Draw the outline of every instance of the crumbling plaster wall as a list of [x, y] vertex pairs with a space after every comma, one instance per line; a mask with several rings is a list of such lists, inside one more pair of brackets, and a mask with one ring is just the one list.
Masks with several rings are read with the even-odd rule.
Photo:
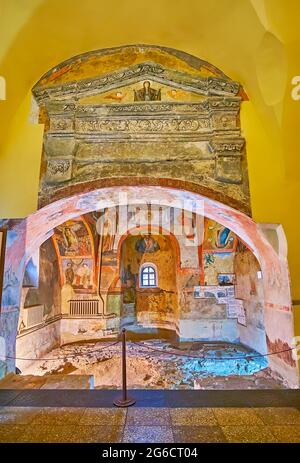
[[239, 338], [242, 343], [262, 353], [267, 353], [266, 338], [264, 320], [264, 296], [261, 270], [258, 261], [250, 250], [243, 246], [235, 255], [234, 264], [234, 270], [236, 277], [236, 286], [235, 291], [236, 297], [242, 300], [246, 314], [246, 320], [247, 326], [238, 325]]

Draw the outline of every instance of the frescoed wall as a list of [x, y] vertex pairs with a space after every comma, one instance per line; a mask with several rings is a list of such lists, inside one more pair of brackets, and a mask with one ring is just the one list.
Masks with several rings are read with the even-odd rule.
[[[145, 326], [152, 326], [165, 327], [175, 329], [175, 324], [178, 318], [177, 267], [176, 251], [173, 246], [169, 237], [161, 235], [152, 235], [143, 234], [136, 236], [128, 236], [122, 245], [121, 258], [121, 276], [124, 304], [134, 303], [137, 322]], [[141, 276], [141, 271], [146, 262], [155, 269], [157, 287], [149, 288], [142, 287]]]
[[[92, 213], [64, 223], [55, 229], [53, 235], [40, 249], [40, 276], [38, 288], [23, 288], [23, 308], [44, 305], [44, 322], [59, 313], [70, 317], [70, 301], [98, 300], [99, 304], [103, 304], [102, 313], [109, 317], [115, 317], [115, 326], [121, 323], [123, 319], [144, 327], [159, 327], [174, 330], [181, 339], [224, 340], [233, 342], [240, 341], [263, 352], [266, 346], [263, 316], [263, 293], [262, 284], [258, 279], [259, 266], [253, 255], [231, 230], [210, 219], [199, 217], [177, 208], [147, 207], [136, 205], [127, 210], [127, 229], [122, 229], [119, 210], [114, 208]], [[153, 288], [141, 287], [141, 269], [146, 264], [155, 267], [157, 283]], [[72, 324], [64, 322], [64, 339], [77, 339], [73, 330], [77, 331], [82, 340], [88, 331], [73, 327], [69, 338], [66, 327]], [[105, 331], [105, 325], [101, 324], [101, 333]]]
[[[192, 217], [191, 224], [196, 223], [196, 234], [189, 229], [187, 235], [179, 236], [171, 233], [169, 237], [176, 250], [178, 305], [178, 313], [176, 331], [180, 339], [218, 341], [216, 340], [239, 341], [239, 324], [247, 329], [247, 314], [243, 301], [235, 296], [236, 276], [230, 273], [224, 273], [224, 268], [219, 270], [217, 275], [223, 279], [219, 285], [204, 285], [201, 280], [205, 275], [203, 263], [203, 253], [212, 251], [203, 249], [203, 240], [196, 241], [193, 246], [189, 246], [192, 238], [205, 235], [205, 223]], [[118, 321], [122, 321], [118, 314], [108, 313], [108, 301], [122, 313], [122, 306], [117, 299], [117, 294], [122, 297], [122, 285], [120, 276], [121, 250], [122, 243], [134, 230], [123, 231], [119, 228], [113, 241], [112, 253], [116, 255], [117, 265], [98, 266], [103, 259], [98, 259], [96, 275], [99, 283], [92, 294], [93, 300], [87, 299], [87, 292], [76, 293], [71, 284], [63, 284], [61, 291], [61, 321], [60, 326], [64, 326], [64, 339], [74, 340], [97, 339], [107, 335], [112, 336], [118, 331]], [[291, 318], [285, 286], [288, 282], [287, 275], [284, 271], [284, 242], [277, 249], [281, 257], [277, 260], [275, 252], [260, 232], [260, 228], [248, 217], [223, 205], [209, 200], [205, 204], [208, 215], [216, 220], [220, 217], [223, 225], [241, 234], [243, 240], [249, 247], [254, 248], [253, 233], [260, 246], [259, 250], [255, 250], [260, 259], [262, 267], [264, 290], [264, 298], [268, 298], [264, 306], [264, 318], [268, 343], [267, 348], [281, 342], [278, 336], [279, 329], [283, 334], [283, 339], [286, 344], [292, 334], [291, 325], [287, 323]], [[76, 203], [72, 197], [61, 202], [65, 210], [66, 200], [70, 211], [67, 216], [68, 220], [84, 221], [83, 216], [76, 216], [79, 210], [85, 213], [102, 204], [105, 212], [105, 205], [109, 210], [112, 204], [118, 204], [119, 195], [125, 193], [123, 188], [116, 191], [115, 188], [107, 190], [105, 198], [100, 203], [101, 193], [79, 194]], [[22, 222], [12, 229], [13, 246], [8, 247], [7, 253], [11, 267], [7, 264], [6, 269], [18, 279], [22, 273], [19, 266], [23, 251], [16, 252], [25, 235], [31, 250], [36, 250], [37, 240], [30, 241]], [[59, 210], [51, 228], [42, 221], [46, 218], [41, 210], [41, 217], [33, 215], [28, 223], [31, 232], [37, 233], [37, 239], [42, 243], [51, 236], [51, 230], [63, 225]], [[292, 384], [297, 378], [295, 361], [292, 365], [289, 359], [277, 356], [271, 366]], [[150, 210], [144, 215], [152, 220], [155, 231], [149, 232], [146, 224], [134, 227], [144, 236], [149, 235], [166, 236], [156, 220], [157, 215]], [[127, 192], [133, 197], [130, 204], [139, 206], [140, 198], [146, 205], [153, 192], [151, 188], [145, 187], [145, 191], [128, 187]], [[160, 247], [151, 240], [143, 239], [134, 251], [152, 250], [149, 255], [161, 252]], [[170, 198], [178, 198], [182, 193], [171, 188], [166, 190], [160, 189], [161, 194], [166, 193], [164, 205], [166, 209]], [[97, 311], [82, 314], [77, 310], [84, 301], [89, 309], [99, 305], [103, 311]], [[286, 322], [282, 325], [277, 325], [269, 317], [271, 313], [275, 313]], [[98, 255], [102, 247], [104, 236], [100, 235], [98, 251], [94, 252], [94, 256]], [[182, 260], [185, 245], [189, 250], [186, 260]], [[193, 201], [187, 204], [188, 211], [193, 212]], [[59, 259], [77, 259], [59, 255], [55, 245]], [[45, 208], [55, 209], [56, 203]], [[100, 320], [92, 325], [88, 320]], [[66, 328], [73, 332], [69, 338]], [[84, 324], [85, 328], [81, 326], [81, 319], [85, 320]], [[243, 230], [245, 222], [249, 229]], [[173, 211], [171, 215], [176, 216], [177, 212]], [[241, 250], [236, 246], [235, 253]], [[274, 305], [276, 300], [277, 307], [275, 312]], [[55, 216], [52, 212], [49, 220]], [[276, 298], [272, 299], [276, 290]], [[229, 254], [227, 248], [224, 254]], [[103, 282], [107, 283], [104, 289]], [[195, 260], [190, 260], [194, 256]]]
[[[61, 285], [63, 294], [66, 292], [71, 295], [76, 293], [81, 294], [92, 293], [95, 288], [95, 255], [94, 251], [95, 239], [95, 230], [90, 228], [85, 219], [80, 217], [78, 219], [66, 222], [54, 230], [53, 240], [57, 253], [59, 262]], [[95, 221], [89, 216], [89, 220], [95, 227]], [[68, 301], [63, 297], [65, 305]]]
[[[39, 280], [37, 288], [30, 288], [26, 293], [24, 303], [24, 307], [27, 308], [40, 305], [44, 305], [44, 317], [48, 319], [55, 316], [56, 314], [60, 313], [61, 304], [60, 295], [60, 287], [59, 262], [51, 239], [48, 239], [40, 248]], [[23, 283], [26, 288], [25, 280]]]
[[239, 334], [241, 342], [260, 351], [266, 351], [266, 341], [264, 315], [264, 299], [262, 275], [260, 266], [257, 260], [249, 250], [243, 245], [240, 242], [234, 260], [234, 270], [236, 277], [236, 285], [235, 289], [236, 297], [243, 301], [244, 308], [246, 312], [246, 326], [239, 325]]

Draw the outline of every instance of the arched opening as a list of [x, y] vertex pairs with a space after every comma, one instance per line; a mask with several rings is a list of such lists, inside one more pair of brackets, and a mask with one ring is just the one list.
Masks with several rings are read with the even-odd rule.
[[[189, 211], [192, 225], [196, 205], [201, 206], [204, 228], [200, 227], [203, 239], [196, 248], [185, 249], [179, 242], [180, 254], [174, 243], [178, 241], [175, 237], [162, 235], [172, 248], [174, 257], [172, 265], [176, 266], [176, 278], [181, 284], [178, 294], [178, 315], [175, 323], [178, 336], [184, 341], [204, 341], [241, 342], [261, 353], [270, 352], [269, 363], [271, 370], [281, 375], [288, 382], [292, 383], [292, 371], [296, 382], [298, 373], [296, 366], [286, 354], [274, 353], [273, 340], [285, 335], [284, 343], [290, 345], [293, 336], [292, 313], [287, 311], [289, 294], [283, 283], [287, 281], [287, 269], [283, 261], [264, 237], [265, 232], [247, 216], [224, 205], [187, 191], [157, 187], [126, 187], [127, 196], [125, 201], [124, 189], [106, 188], [61, 200], [42, 209], [14, 227], [9, 233], [11, 237], [18, 237], [18, 246], [9, 246], [6, 266], [22, 282], [26, 266], [39, 247], [48, 240], [51, 234], [64, 225], [72, 229], [72, 219], [76, 225], [78, 235], [82, 236], [78, 222], [95, 211], [145, 204], [168, 208], [173, 203], [178, 210], [179, 200], [183, 200], [182, 209]], [[88, 300], [98, 300], [99, 314], [90, 314], [94, 325], [88, 327], [87, 321], [76, 317], [72, 320], [65, 314], [61, 314], [60, 323], [64, 325], [60, 332], [66, 334], [66, 326], [78, 340], [95, 339], [97, 322], [100, 335], [110, 335], [118, 330], [122, 308], [123, 291], [119, 268], [114, 260], [113, 253], [107, 251], [103, 255], [101, 280], [99, 285], [99, 263], [95, 250], [92, 258], [96, 274]], [[246, 326], [243, 320], [243, 313], [240, 313], [240, 323], [225, 316], [221, 290], [235, 285], [237, 298], [245, 301], [247, 316]], [[135, 243], [142, 237], [133, 235], [126, 229], [121, 235], [109, 238], [116, 256], [122, 254], [123, 245], [132, 238]], [[89, 286], [78, 282], [83, 272], [67, 281], [68, 267], [64, 267], [62, 288], [66, 285], [74, 285], [80, 300], [84, 299]], [[211, 319], [207, 318], [207, 306], [215, 312]], [[184, 237], [194, 238], [188, 225]], [[228, 256], [234, 249], [234, 258], [229, 265]], [[75, 241], [71, 239], [67, 244], [75, 250]], [[93, 246], [85, 246], [85, 252], [92, 252]], [[151, 262], [149, 252], [145, 258], [145, 263]], [[18, 285], [15, 292], [16, 297], [22, 289]], [[154, 227], [153, 238], [160, 235]], [[97, 285], [104, 303], [102, 308]], [[7, 364], [14, 368], [12, 361], [7, 358]], [[86, 254], [71, 259], [83, 258], [88, 259]], [[210, 294], [214, 288], [221, 294]], [[145, 325], [145, 314], [140, 319]], [[235, 272], [237, 281], [231, 280]], [[85, 336], [90, 328], [92, 335]], [[218, 297], [222, 304], [215, 304]], [[156, 245], [150, 240], [150, 248]], [[40, 357], [40, 352], [36, 350], [35, 355]], [[82, 247], [75, 251], [82, 253]], [[280, 303], [284, 309], [277, 309]], [[86, 227], [86, 237], [90, 235]], [[62, 260], [71, 256], [61, 256]], [[69, 293], [68, 302], [72, 299]], [[98, 247], [101, 243], [100, 235]]]

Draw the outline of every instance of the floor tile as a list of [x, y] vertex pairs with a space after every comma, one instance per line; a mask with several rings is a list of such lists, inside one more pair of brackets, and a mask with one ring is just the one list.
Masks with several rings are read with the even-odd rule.
[[19, 438], [26, 430], [26, 426], [24, 425], [4, 424], [0, 424], [0, 442], [3, 443], [13, 443], [17, 442]]
[[223, 426], [230, 425], [263, 425], [263, 422], [255, 412], [255, 411], [249, 408], [214, 408], [213, 412], [219, 424]]
[[81, 417], [83, 416], [84, 410], [83, 408], [69, 408], [63, 407], [59, 408], [54, 407], [52, 408], [44, 408], [33, 418], [32, 423], [34, 425], [42, 424], [49, 425], [53, 424], [54, 425], [65, 425], [78, 424]]
[[223, 443], [227, 441], [220, 427], [216, 426], [173, 426], [174, 442], [179, 443]]
[[171, 427], [163, 426], [125, 426], [123, 440], [124, 443], [170, 443], [174, 442], [173, 435]]
[[208, 408], [174, 408], [170, 409], [170, 413], [172, 425], [182, 426], [186, 425], [187, 426], [214, 426], [218, 424], [212, 410]]
[[170, 426], [170, 414], [169, 409], [165, 408], [139, 408], [135, 407], [127, 409], [126, 425], [135, 426], [141, 425], [148, 426], [155, 426], [159, 425], [164, 426]]
[[27, 424], [31, 422], [37, 415], [40, 411], [40, 408], [32, 407], [10, 407], [9, 406], [0, 408], [0, 424]]
[[254, 409], [256, 414], [260, 417], [265, 424], [272, 425], [300, 425], [300, 411], [295, 408], [285, 407], [287, 408], [273, 407], [267, 408], [258, 408]]
[[122, 442], [123, 433], [124, 429], [123, 426], [90, 426], [92, 425], [82, 426], [81, 425], [76, 427], [72, 436], [71, 442], [86, 443], [93, 443], [91, 442], [100, 443], [117, 443]]
[[60, 443], [69, 442], [75, 430], [75, 426], [64, 426], [58, 425], [56, 426], [48, 424], [39, 424], [37, 425], [29, 425], [26, 430], [24, 434], [19, 437], [18, 442], [29, 443]]
[[300, 426], [298, 425], [286, 425], [284, 426], [271, 426], [269, 427], [271, 431], [276, 437], [278, 441], [278, 442], [285, 443], [300, 443]]
[[266, 426], [248, 426], [240, 425], [238, 426], [222, 426], [222, 430], [228, 441], [232, 443], [270, 443], [277, 442], [276, 438], [270, 429]]
[[103, 408], [86, 408], [84, 412], [80, 418], [79, 424], [82, 425], [100, 425], [98, 426], [104, 425], [121, 426], [125, 424], [126, 413], [126, 409], [116, 408], [107, 409]]

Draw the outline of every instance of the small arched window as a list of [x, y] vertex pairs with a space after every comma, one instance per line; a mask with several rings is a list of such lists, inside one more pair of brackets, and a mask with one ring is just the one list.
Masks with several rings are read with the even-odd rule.
[[145, 264], [141, 267], [140, 274], [140, 287], [145, 288], [157, 287], [157, 272], [156, 267], [152, 264]]

